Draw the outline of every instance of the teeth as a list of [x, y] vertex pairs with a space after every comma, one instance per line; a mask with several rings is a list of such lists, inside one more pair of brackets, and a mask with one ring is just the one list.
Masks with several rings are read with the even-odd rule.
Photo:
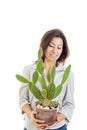
[[54, 55], [50, 54], [50, 56], [55, 57], [57, 57], [57, 55]]

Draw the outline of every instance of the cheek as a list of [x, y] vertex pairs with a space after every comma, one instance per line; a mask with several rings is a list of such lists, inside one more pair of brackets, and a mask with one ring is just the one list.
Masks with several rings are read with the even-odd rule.
[[52, 50], [49, 48], [47, 48], [45, 52], [45, 54], [47, 54]]
[[49, 52], [47, 49], [45, 52], [45, 56], [47, 56]]
[[59, 52], [60, 56], [62, 53], [62, 48]]
[[61, 49], [58, 53], [58, 57], [60, 57], [62, 53], [62, 51]]

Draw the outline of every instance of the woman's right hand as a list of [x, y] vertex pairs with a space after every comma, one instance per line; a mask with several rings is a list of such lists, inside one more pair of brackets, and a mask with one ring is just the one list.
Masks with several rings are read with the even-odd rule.
[[38, 129], [42, 130], [43, 128], [43, 130], [47, 127], [49, 126], [44, 122], [46, 121], [40, 120], [35, 118], [37, 113], [37, 112], [32, 110], [30, 104], [25, 104], [22, 109], [23, 111], [24, 112], [30, 117], [33, 123]]
[[30, 116], [34, 125], [38, 128], [38, 129], [43, 130], [47, 127], [49, 126], [45, 123], [45, 121], [44, 120], [40, 120], [35, 118], [37, 116], [34, 116], [38, 113], [36, 111], [32, 111]]

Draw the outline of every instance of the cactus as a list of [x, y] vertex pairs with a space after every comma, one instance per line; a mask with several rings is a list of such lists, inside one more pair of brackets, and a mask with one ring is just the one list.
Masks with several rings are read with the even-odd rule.
[[[55, 70], [56, 69], [55, 64], [55, 60], [53, 61], [52, 62], [49, 70], [47, 74], [47, 78], [48, 84], [47, 84], [45, 79], [44, 76], [44, 66], [42, 58], [43, 52], [41, 47], [38, 52], [38, 60], [36, 64], [36, 69], [33, 74], [32, 77], [32, 82], [27, 79], [23, 76], [18, 74], [16, 74], [16, 78], [20, 81], [24, 83], [27, 83], [30, 90], [37, 99], [42, 102], [42, 104], [45, 108], [45, 106], [48, 107], [52, 108], [53, 107], [57, 107], [57, 106], [59, 103], [55, 101], [51, 101], [54, 99], [61, 93], [63, 84], [65, 83], [69, 75], [71, 67], [71, 65], [68, 65], [68, 66], [64, 72], [61, 83], [57, 86], [56, 86], [54, 82], [55, 74], [56, 73]], [[42, 89], [40, 90], [36, 84], [38, 80], [39, 83], [40, 82]]]

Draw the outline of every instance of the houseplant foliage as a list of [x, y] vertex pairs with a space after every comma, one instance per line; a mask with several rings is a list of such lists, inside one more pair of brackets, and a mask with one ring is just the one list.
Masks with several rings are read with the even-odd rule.
[[[21, 82], [28, 84], [28, 86], [33, 95], [40, 101], [41, 106], [43, 106], [43, 108], [48, 108], [50, 109], [57, 108], [59, 104], [58, 101], [52, 100], [54, 99], [61, 93], [63, 85], [66, 81], [69, 75], [71, 67], [71, 65], [68, 65], [68, 66], [64, 72], [61, 82], [57, 87], [54, 82], [56, 72], [55, 68], [56, 69], [55, 65], [56, 61], [55, 60], [53, 61], [52, 62], [46, 78], [44, 76], [44, 66], [42, 58], [43, 52], [41, 47], [38, 52], [38, 60], [36, 64], [36, 68], [32, 76], [32, 81], [30, 81], [23, 76], [18, 74], [16, 74], [16, 78]], [[39, 82], [41, 85], [41, 89], [39, 89], [36, 83]]]

